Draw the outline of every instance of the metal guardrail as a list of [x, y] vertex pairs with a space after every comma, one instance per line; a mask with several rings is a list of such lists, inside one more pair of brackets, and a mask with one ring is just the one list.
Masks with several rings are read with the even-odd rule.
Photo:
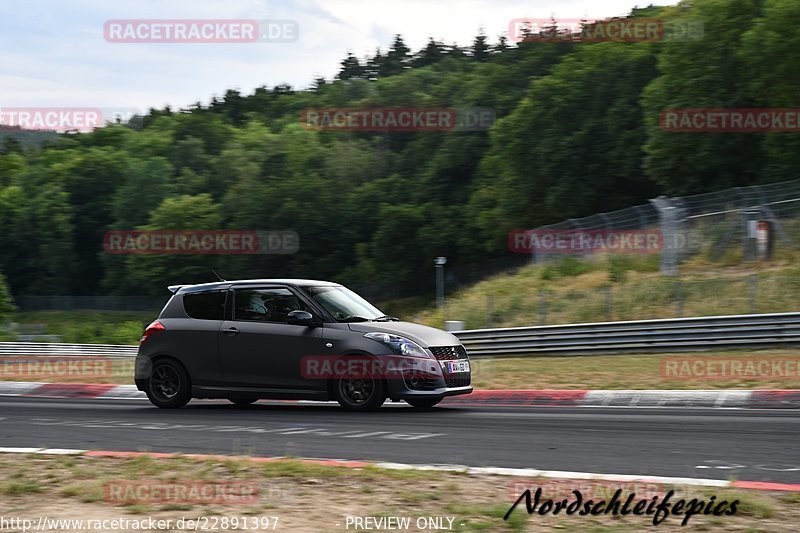
[[27, 356], [52, 356], [57, 357], [90, 356], [101, 356], [113, 358], [124, 358], [135, 357], [138, 349], [136, 345], [77, 344], [44, 343], [28, 342], [0, 342], [0, 357]]
[[771, 314], [737, 315], [593, 323], [564, 325], [469, 330], [453, 332], [463, 343], [471, 357], [543, 355], [572, 355], [631, 352], [676, 351], [698, 351], [716, 348], [763, 347], [800, 344], [800, 313], [777, 313]]
[[[737, 315], [559, 325], [457, 331], [453, 332], [463, 343], [471, 357], [546, 355], [572, 355], [633, 352], [678, 351], [698, 351], [716, 348], [765, 347], [800, 344], [800, 312], [771, 314]], [[103, 356], [115, 358], [135, 357], [138, 347], [134, 345], [103, 345], [1, 342], [0, 356]]]

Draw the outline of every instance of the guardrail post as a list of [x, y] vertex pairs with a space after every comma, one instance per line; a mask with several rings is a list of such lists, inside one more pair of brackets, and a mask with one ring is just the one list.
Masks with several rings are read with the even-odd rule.
[[605, 288], [605, 312], [607, 321], [612, 321], [612, 285], [608, 284]]
[[682, 318], [683, 316], [683, 284], [681, 280], [676, 280], [676, 289], [675, 293], [676, 297], [676, 305], [677, 317]]
[[493, 323], [493, 297], [490, 293], [487, 297], [487, 326], [491, 327]]
[[756, 313], [756, 306], [757, 284], [757, 278], [755, 275], [751, 275], [748, 277], [749, 291], [749, 312], [752, 314]]

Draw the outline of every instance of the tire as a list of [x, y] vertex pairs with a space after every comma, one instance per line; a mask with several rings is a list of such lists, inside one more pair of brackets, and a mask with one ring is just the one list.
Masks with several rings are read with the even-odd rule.
[[386, 385], [382, 379], [377, 379], [371, 376], [367, 378], [362, 377], [358, 378], [349, 378], [345, 376], [338, 379], [334, 382], [334, 396], [342, 408], [349, 411], [367, 411], [376, 410], [381, 407], [387, 398]]
[[406, 399], [406, 402], [416, 409], [427, 409], [431, 408], [441, 402], [443, 398], [427, 399]]
[[250, 405], [258, 401], [258, 398], [228, 398], [229, 401], [238, 406], [245, 406]]
[[179, 408], [184, 406], [191, 400], [191, 386], [188, 374], [181, 364], [171, 359], [160, 359], [153, 363], [151, 375], [147, 382], [146, 391], [147, 396], [151, 403], [160, 408]]

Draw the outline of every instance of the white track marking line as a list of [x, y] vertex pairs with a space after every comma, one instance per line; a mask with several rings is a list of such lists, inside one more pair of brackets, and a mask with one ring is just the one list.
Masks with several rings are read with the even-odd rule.
[[[735, 482], [727, 480], [643, 475], [605, 474], [582, 472], [560, 471], [495, 467], [471, 467], [463, 465], [410, 464], [387, 462], [367, 462], [360, 462], [375, 468], [398, 470], [408, 470], [454, 472], [471, 475], [498, 475], [505, 476], [562, 479], [595, 480], [623, 483], [648, 483], [668, 485], [701, 486], [723, 488], [741, 486], [742, 482]], [[38, 454], [47, 455], [78, 455], [88, 453], [89, 450], [46, 448], [0, 447], [0, 453]], [[293, 460], [327, 461], [332, 462], [353, 463], [353, 460], [331, 459], [293, 458]], [[279, 460], [288, 459], [284, 457], [257, 458]], [[245, 457], [231, 456], [231, 459], [248, 459]], [[756, 486], [760, 482], [751, 482]], [[212, 457], [219, 457], [218, 453]], [[194, 457], [205, 456], [201, 454]]]
[[722, 487], [729, 487], [732, 482], [725, 480], [656, 476], [647, 476], [612, 474], [603, 474], [583, 472], [556, 471], [493, 467], [473, 467], [457, 465], [414, 465], [399, 463], [378, 462], [373, 465], [377, 468], [400, 470], [416, 470], [454, 472], [473, 474], [487, 474], [522, 477], [536, 477], [562, 479], [600, 480], [606, 481], [650, 483]]

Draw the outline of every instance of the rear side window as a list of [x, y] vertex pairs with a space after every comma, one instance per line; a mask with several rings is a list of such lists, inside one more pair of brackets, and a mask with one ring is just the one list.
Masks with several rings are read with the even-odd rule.
[[184, 309], [189, 316], [196, 319], [215, 320], [224, 320], [224, 316], [226, 291], [210, 291], [206, 292], [184, 294], [183, 299]]

